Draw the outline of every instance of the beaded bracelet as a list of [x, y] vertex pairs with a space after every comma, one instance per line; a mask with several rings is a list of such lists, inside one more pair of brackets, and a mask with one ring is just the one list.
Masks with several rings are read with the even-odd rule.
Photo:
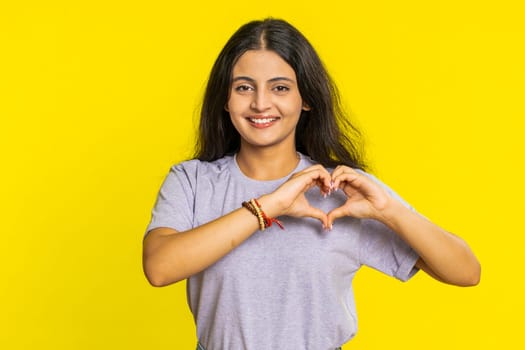
[[256, 216], [259, 222], [259, 227], [262, 232], [267, 228], [271, 226], [274, 222], [282, 229], [284, 229], [283, 225], [278, 219], [269, 217], [265, 214], [260, 205], [256, 199], [251, 199], [250, 201], [242, 203], [242, 206], [249, 210], [254, 216]]
[[259, 228], [262, 232], [266, 227], [265, 222], [260, 210], [261, 209], [257, 210], [257, 207], [255, 203], [254, 204], [252, 199], [248, 202], [244, 202], [243, 201], [242, 206], [249, 210], [258, 220], [259, 224]]

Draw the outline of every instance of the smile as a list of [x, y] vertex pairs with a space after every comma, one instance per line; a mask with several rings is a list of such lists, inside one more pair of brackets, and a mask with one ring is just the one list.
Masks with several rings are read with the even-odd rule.
[[272, 122], [278, 119], [276, 118], [265, 118], [261, 119], [247, 118], [252, 122], [258, 124], [264, 124]]
[[247, 120], [254, 124], [258, 125], [262, 125], [271, 123], [281, 118], [277, 117], [248, 117]]

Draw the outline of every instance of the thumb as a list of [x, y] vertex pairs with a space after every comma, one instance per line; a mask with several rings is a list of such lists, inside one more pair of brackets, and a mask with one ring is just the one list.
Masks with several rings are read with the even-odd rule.
[[339, 207], [334, 209], [327, 214], [327, 224], [330, 229], [332, 228], [333, 224], [333, 223], [336, 219], [344, 217], [348, 215], [346, 211], [343, 207]]
[[306, 212], [305, 211], [305, 216], [314, 218], [320, 220], [323, 225], [323, 228], [326, 229], [329, 227], [326, 213], [319, 209], [314, 207], [309, 206]]

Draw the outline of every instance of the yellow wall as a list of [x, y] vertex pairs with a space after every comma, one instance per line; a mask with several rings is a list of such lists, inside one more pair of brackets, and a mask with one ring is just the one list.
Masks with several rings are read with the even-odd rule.
[[368, 154], [375, 173], [429, 218], [468, 240], [483, 264], [482, 282], [478, 287], [465, 289], [442, 285], [421, 274], [405, 285], [371, 270], [363, 270], [356, 279], [360, 332], [345, 349], [435, 349], [520, 348], [525, 289], [521, 276], [524, 235], [519, 221], [523, 213], [523, 138], [525, 62], [523, 12], [517, 1], [334, 1], [231, 1], [187, 2], [165, 1], [95, 1], [3, 1], [0, 7], [0, 199], [1, 228], [0, 349], [194, 349], [194, 326], [186, 305], [184, 283], [160, 289], [149, 287], [141, 271], [141, 240], [157, 190], [170, 165], [191, 154], [195, 115], [209, 69], [223, 44], [241, 23], [271, 15], [284, 18], [296, 25], [314, 43], [340, 88], [345, 102], [368, 137]]

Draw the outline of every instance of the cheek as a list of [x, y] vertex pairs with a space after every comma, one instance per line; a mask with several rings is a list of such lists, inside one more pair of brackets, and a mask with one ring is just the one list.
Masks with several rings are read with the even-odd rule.
[[242, 102], [239, 98], [231, 97], [230, 97], [227, 102], [225, 106], [226, 111], [231, 112], [229, 113], [233, 116], [238, 113], [241, 107], [241, 102]]
[[303, 110], [304, 105], [301, 96], [298, 94], [294, 94], [294, 96], [289, 96], [291, 97], [288, 101], [289, 110], [292, 111], [292, 110], [296, 112], [299, 111]]
[[303, 110], [303, 104], [301, 99], [294, 99], [293, 101], [289, 101], [289, 103], [282, 105], [282, 110], [291, 115], [300, 115]]
[[240, 119], [236, 113], [229, 110], [229, 117], [231, 122], [236, 130], [239, 131], [240, 125]]

